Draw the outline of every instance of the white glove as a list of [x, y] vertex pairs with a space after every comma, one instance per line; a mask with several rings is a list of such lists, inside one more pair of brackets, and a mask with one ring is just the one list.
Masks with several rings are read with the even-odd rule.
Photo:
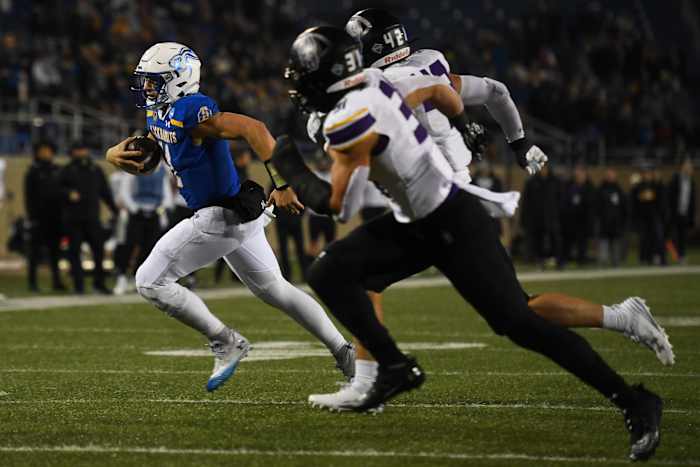
[[544, 167], [548, 160], [548, 157], [538, 146], [534, 145], [526, 152], [525, 156], [526, 164], [525, 169], [529, 175], [533, 175], [539, 172]]

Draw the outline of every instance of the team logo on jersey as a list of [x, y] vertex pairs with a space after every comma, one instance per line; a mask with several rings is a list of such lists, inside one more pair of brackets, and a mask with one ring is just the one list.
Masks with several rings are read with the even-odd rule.
[[198, 123], [201, 123], [209, 119], [212, 115], [211, 111], [208, 107], [204, 106], [201, 106], [199, 110], [197, 116]]

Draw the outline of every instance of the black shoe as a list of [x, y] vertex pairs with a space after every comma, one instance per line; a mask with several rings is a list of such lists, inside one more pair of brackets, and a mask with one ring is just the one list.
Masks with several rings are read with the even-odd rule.
[[661, 437], [660, 426], [663, 404], [662, 399], [657, 395], [646, 389], [640, 384], [633, 387], [635, 398], [634, 406], [623, 410], [626, 426], [630, 434], [630, 449], [629, 458], [633, 461], [643, 461], [647, 460], [653, 456], [660, 442]]
[[41, 292], [38, 286], [39, 285], [34, 284], [30, 284], [32, 285], [29, 285], [29, 291], [33, 293], [39, 293]]
[[403, 392], [418, 388], [424, 383], [426, 377], [424, 372], [413, 357], [408, 357], [405, 362], [389, 366], [379, 366], [377, 378], [373, 385], [365, 396], [364, 402], [353, 410], [362, 412], [374, 409]]

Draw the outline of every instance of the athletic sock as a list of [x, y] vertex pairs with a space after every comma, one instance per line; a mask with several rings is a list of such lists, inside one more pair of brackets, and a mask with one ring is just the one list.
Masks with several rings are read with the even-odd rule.
[[366, 360], [355, 360], [355, 376], [351, 385], [361, 393], [365, 393], [371, 388], [377, 377], [378, 369], [378, 364], [376, 361]]
[[619, 305], [609, 306], [603, 304], [603, 328], [606, 329], [622, 332], [627, 329], [627, 315], [621, 311]]

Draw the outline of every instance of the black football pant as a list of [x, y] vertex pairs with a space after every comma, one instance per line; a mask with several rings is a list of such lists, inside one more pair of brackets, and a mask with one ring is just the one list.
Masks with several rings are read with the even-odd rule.
[[123, 248], [120, 248], [115, 258], [115, 265], [119, 274], [126, 274], [134, 250], [138, 245], [139, 251], [139, 255], [133, 268], [134, 272], [145, 260], [155, 245], [160, 236], [161, 232], [159, 218], [156, 212], [146, 212], [140, 211], [129, 215], [126, 240]]
[[104, 279], [103, 261], [104, 253], [104, 232], [98, 220], [86, 220], [84, 221], [70, 221], [65, 224], [66, 232], [70, 238], [69, 249], [69, 259], [71, 266], [71, 273], [74, 283], [75, 291], [80, 293], [84, 292], [84, 272], [81, 261], [80, 254], [81, 245], [84, 241], [88, 243], [92, 253], [92, 257], [95, 265], [93, 277], [94, 281], [94, 287], [99, 288], [105, 288]]
[[62, 287], [58, 267], [60, 238], [61, 236], [61, 225], [59, 220], [49, 219], [35, 220], [30, 230], [30, 247], [28, 253], [28, 280], [30, 288], [35, 288], [38, 286], [37, 279], [37, 269], [41, 261], [43, 248], [46, 247], [48, 254], [49, 265], [51, 272], [53, 288], [57, 288]]
[[609, 398], [616, 394], [615, 402], [623, 405], [630, 402], [630, 389], [621, 377], [607, 365], [582, 337], [572, 331], [549, 322], [535, 314], [528, 306], [527, 296], [517, 280], [512, 262], [500, 242], [493, 223], [479, 201], [462, 190], [454, 190], [449, 198], [435, 211], [424, 219], [408, 224], [397, 223], [391, 214], [387, 214], [357, 228], [346, 237], [333, 243], [309, 268], [309, 284], [338, 320], [351, 331], [383, 366], [403, 362], [405, 358], [384, 326], [377, 319], [365, 290], [380, 291], [393, 283], [434, 265], [446, 276], [464, 299], [471, 303], [497, 334], [506, 336], [518, 345], [546, 356]]
[[291, 267], [288, 243], [289, 239], [293, 241], [297, 256], [301, 273], [301, 278], [305, 277], [307, 266], [306, 255], [306, 251], [304, 247], [302, 224], [300, 220], [295, 220], [289, 221], [285, 219], [290, 214], [280, 214], [277, 219], [276, 228], [280, 253], [279, 256], [281, 273], [285, 279], [291, 280]]

